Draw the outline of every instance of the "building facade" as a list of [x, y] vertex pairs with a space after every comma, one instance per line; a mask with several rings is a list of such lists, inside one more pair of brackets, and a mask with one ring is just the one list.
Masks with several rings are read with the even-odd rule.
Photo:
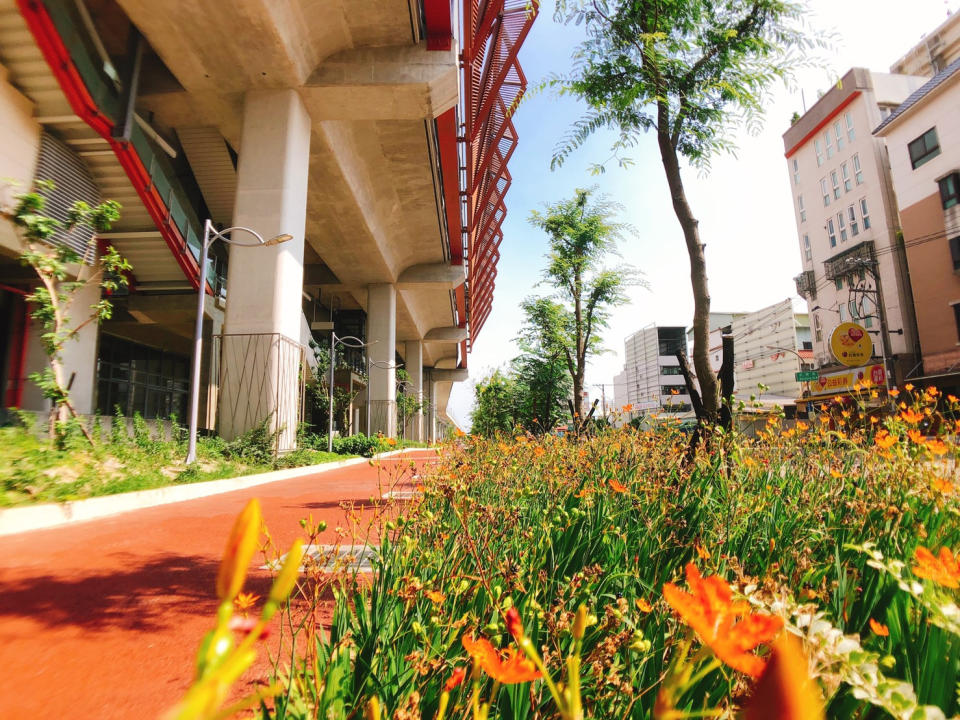
[[891, 66], [890, 73], [920, 76], [931, 78], [943, 70], [960, 57], [960, 13], [948, 13], [947, 19], [938, 27], [926, 35], [902, 57]]
[[854, 67], [783, 134], [785, 154], [793, 200], [803, 272], [796, 277], [797, 292], [806, 300], [809, 309], [815, 367], [828, 371], [839, 368], [830, 351], [830, 335], [839, 324], [850, 321], [861, 323], [872, 334], [875, 357], [887, 359], [889, 370], [900, 382], [918, 362], [918, 347], [909, 272], [899, 232], [899, 222], [884, 142], [871, 134], [880, 121], [925, 82], [921, 77], [875, 73]]
[[687, 392], [676, 355], [677, 350], [686, 352], [685, 328], [672, 326], [660, 327], [652, 325], [629, 336], [624, 340], [625, 360], [623, 372], [614, 378], [616, 403], [621, 407], [628, 405], [632, 408], [625, 416], [627, 420], [644, 415], [660, 414], [678, 417], [687, 417], [692, 411], [690, 397]]
[[[516, 55], [537, 13], [523, 0], [497, 0], [483, 5], [435, 0], [355, 4], [331, 0], [248, 0], [203, 3], [130, 0], [0, 0], [0, 175], [28, 188], [34, 180], [55, 180], [58, 190], [49, 208], [62, 214], [70, 200], [117, 199], [123, 206], [120, 221], [86, 245], [113, 245], [133, 266], [129, 291], [113, 298], [116, 312], [102, 327], [88, 326], [64, 353], [75, 406], [81, 411], [185, 417], [197, 290], [205, 293], [200, 425], [232, 438], [267, 418], [282, 434], [281, 449], [291, 449], [302, 413], [302, 380], [318, 346], [328, 346], [331, 332], [357, 337], [366, 346], [358, 359], [341, 347], [344, 363], [366, 377], [342, 429], [397, 435], [397, 368], [410, 376], [401, 389], [428, 403], [407, 425], [406, 436], [433, 440], [444, 420], [451, 383], [466, 379], [468, 353], [491, 309], [509, 176], [507, 164], [518, 139], [509, 114], [526, 85]], [[25, 377], [44, 361], [22, 298], [35, 281], [16, 261], [20, 248], [10, 223], [0, 222], [0, 321], [7, 331], [1, 359], [6, 405], [41, 410], [47, 405]], [[210, 274], [200, 281], [198, 261], [208, 218], [217, 230], [240, 225], [266, 237], [293, 236], [277, 247], [239, 247], [253, 238], [236, 231], [237, 245], [213, 244]], [[336, 379], [355, 387], [349, 371]], [[6, 204], [17, 190], [7, 187]]]
[[922, 370], [912, 374], [911, 379], [922, 377], [937, 385], [955, 390], [960, 384], [960, 120], [960, 59], [956, 59], [914, 93], [876, 128], [875, 135], [885, 140], [889, 153], [892, 178], [899, 205], [904, 244], [910, 273], [922, 360]]

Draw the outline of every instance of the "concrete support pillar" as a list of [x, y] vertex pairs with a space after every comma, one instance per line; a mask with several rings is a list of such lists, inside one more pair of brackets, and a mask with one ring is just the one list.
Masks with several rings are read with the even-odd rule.
[[369, 376], [369, 386], [371, 413], [370, 434], [381, 433], [387, 437], [396, 437], [397, 418], [396, 397], [396, 288], [390, 284], [375, 284], [368, 287], [368, 298], [367, 317], [370, 367]]
[[[233, 225], [249, 227], [267, 238], [289, 233], [294, 239], [273, 247], [231, 247], [227, 286], [228, 293], [222, 350], [223, 370], [219, 416], [220, 433], [229, 440], [270, 417], [271, 429], [280, 430], [279, 450], [294, 448], [300, 407], [299, 384], [301, 305], [305, 221], [309, 167], [311, 121], [298, 93], [293, 90], [248, 91], [245, 100]], [[241, 243], [256, 242], [250, 235], [238, 231], [233, 238]]]
[[405, 368], [409, 376], [411, 386], [407, 390], [415, 399], [419, 407], [407, 420], [405, 430], [405, 437], [410, 441], [423, 442], [423, 412], [422, 405], [424, 400], [423, 385], [423, 341], [406, 341], [405, 346]]

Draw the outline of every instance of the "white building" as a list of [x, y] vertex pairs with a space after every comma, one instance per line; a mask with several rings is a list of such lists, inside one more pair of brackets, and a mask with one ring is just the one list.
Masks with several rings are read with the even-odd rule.
[[817, 368], [836, 368], [829, 346], [832, 330], [845, 321], [859, 322], [872, 333], [877, 360], [885, 354], [899, 379], [917, 363], [917, 334], [906, 258], [898, 238], [899, 224], [884, 142], [870, 134], [885, 116], [925, 82], [921, 77], [876, 73], [854, 67], [783, 134], [803, 271], [796, 279], [797, 292], [806, 299], [811, 316], [813, 354]]
[[691, 414], [692, 409], [690, 397], [686, 390], [676, 355], [677, 350], [686, 351], [685, 328], [676, 326], [662, 327], [651, 325], [625, 338], [625, 363], [623, 372], [615, 376], [615, 401], [619, 407], [632, 406], [625, 416], [630, 419], [643, 415], [661, 413], [685, 417]]

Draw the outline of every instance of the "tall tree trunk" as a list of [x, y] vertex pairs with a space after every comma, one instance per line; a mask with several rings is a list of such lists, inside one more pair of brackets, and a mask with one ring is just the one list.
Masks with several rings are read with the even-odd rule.
[[685, 195], [677, 154], [667, 130], [667, 123], [658, 133], [658, 143], [675, 213], [683, 231], [690, 262], [690, 274], [695, 306], [693, 325], [694, 342], [693, 351], [693, 362], [701, 392], [704, 418], [697, 418], [712, 424], [717, 419], [718, 403], [718, 384], [709, 361], [709, 325], [710, 299], [704, 251], [704, 247], [700, 240], [697, 220], [694, 216]]

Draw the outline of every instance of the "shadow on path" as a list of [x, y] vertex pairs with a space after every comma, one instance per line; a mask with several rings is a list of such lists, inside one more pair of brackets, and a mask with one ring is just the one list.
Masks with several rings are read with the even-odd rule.
[[[101, 570], [92, 575], [79, 569], [73, 573], [67, 567], [60, 573], [39, 574], [0, 582], [0, 618], [26, 618], [52, 627], [75, 626], [91, 631], [118, 629], [153, 632], [176, 623], [178, 615], [210, 615], [212, 621], [216, 606], [214, 587], [219, 562], [205, 557], [167, 554], [138, 565], [131, 565], [140, 558], [124, 554], [109, 557], [116, 563], [116, 570]], [[269, 586], [269, 578], [254, 575], [248, 579], [247, 590], [262, 594]]]

